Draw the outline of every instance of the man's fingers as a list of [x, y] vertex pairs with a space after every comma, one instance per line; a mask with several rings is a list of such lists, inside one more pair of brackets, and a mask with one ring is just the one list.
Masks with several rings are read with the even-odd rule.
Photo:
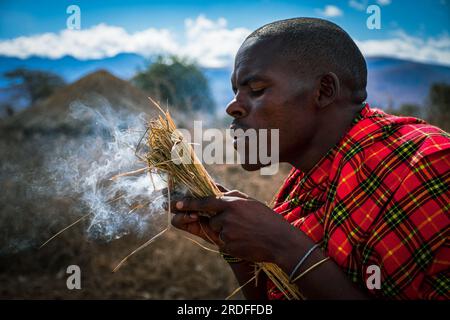
[[226, 192], [224, 195], [233, 197], [237, 197], [247, 199], [250, 197], [248, 195], [238, 190], [233, 190]]
[[238, 197], [243, 198], [249, 198], [249, 196], [243, 192], [242, 192], [238, 190], [231, 190], [218, 183], [216, 183], [216, 185], [220, 191], [224, 193], [225, 195], [230, 196]]
[[228, 189], [222, 185], [218, 183], [216, 183], [216, 185], [221, 192], [225, 192], [223, 193], [229, 192], [229, 189]]
[[214, 197], [206, 197], [200, 199], [190, 198], [186, 198], [172, 202], [171, 206], [172, 210], [177, 211], [187, 211], [204, 212], [217, 213], [222, 211], [226, 208], [227, 204], [224, 200]]
[[179, 229], [186, 230], [188, 224], [198, 221], [198, 215], [194, 213], [182, 213], [178, 214], [175, 214], [172, 219], [172, 221], [171, 221], [173, 226]]
[[222, 231], [223, 226], [224, 214], [218, 214], [214, 216], [212, 216], [209, 220], [209, 225], [210, 227], [213, 231], [218, 233]]

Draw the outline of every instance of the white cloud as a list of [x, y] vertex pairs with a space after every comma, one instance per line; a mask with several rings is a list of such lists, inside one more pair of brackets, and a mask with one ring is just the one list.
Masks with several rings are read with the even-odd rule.
[[424, 39], [411, 36], [402, 31], [398, 31], [391, 39], [355, 41], [365, 56], [385, 56], [411, 60], [421, 62], [436, 63], [450, 66], [450, 37], [447, 33], [437, 37], [432, 37]]
[[[349, 2], [348, 0], [348, 5], [353, 8], [359, 11], [366, 11], [366, 10], [369, 5], [369, 1], [367, 0], [350, 0]], [[378, 5], [385, 6], [390, 5], [392, 1], [390, 0], [378, 0], [376, 1]]]
[[239, 28], [231, 29], [227, 28], [227, 22], [223, 17], [216, 21], [212, 21], [201, 15], [194, 20], [188, 18], [185, 22], [186, 38], [186, 44], [182, 46], [181, 53], [186, 56], [196, 59], [203, 65], [211, 67], [219, 67], [233, 64], [234, 56], [242, 43], [251, 31], [245, 28]]
[[319, 14], [320, 14], [327, 17], [335, 17], [342, 16], [343, 14], [342, 10], [337, 7], [338, 6], [330, 5], [326, 5], [324, 9], [323, 10], [319, 9], [317, 10]]
[[[226, 19], [210, 20], [203, 16], [192, 19], [186, 19], [185, 24], [184, 37], [178, 37], [167, 29], [159, 29], [151, 28], [133, 33], [129, 33], [121, 27], [111, 26], [103, 24], [79, 31], [73, 30], [64, 30], [58, 33], [48, 33], [26, 37], [20, 37], [9, 40], [0, 40], [0, 55], [5, 55], [24, 58], [34, 55], [52, 58], [59, 58], [65, 55], [70, 55], [80, 59], [89, 59], [109, 57], [125, 52], [140, 54], [144, 56], [160, 53], [178, 54], [197, 60], [200, 65], [207, 67], [223, 67], [232, 65], [235, 53], [251, 30], [244, 28], [228, 28]], [[450, 66], [450, 38], [448, 34], [424, 39], [411, 36], [402, 31], [397, 31], [391, 38], [385, 39], [356, 41], [358, 45], [366, 56], [380, 55], [426, 62], [433, 62]]]
[[150, 28], [142, 31], [130, 34], [120, 27], [111, 26], [104, 24], [100, 24], [88, 29], [76, 30], [63, 30], [58, 33], [46, 33], [38, 35], [26, 37], [20, 37], [10, 40], [0, 41], [0, 54], [24, 58], [34, 55], [52, 58], [59, 58], [65, 55], [71, 55], [79, 59], [86, 59], [110, 57], [122, 52], [133, 52], [143, 54], [153, 52], [175, 52], [177, 49], [177, 45], [172, 34], [167, 30]]
[[385, 6], [391, 4], [391, 0], [377, 0], [377, 3], [380, 5]]
[[63, 30], [58, 33], [47, 33], [26, 37], [20, 37], [9, 40], [0, 40], [0, 54], [22, 58], [26, 58], [33, 55], [52, 58], [59, 58], [68, 54], [79, 59], [93, 59], [107, 57], [111, 57], [123, 52], [140, 54], [146, 56], [153, 54], [164, 53], [184, 55], [190, 58], [196, 59], [205, 67], [221, 67], [230, 64], [238, 48], [250, 31], [244, 28], [228, 29], [226, 20], [221, 18], [216, 21], [210, 20], [202, 16], [193, 19], [186, 19], [185, 24], [185, 36], [182, 42], [177, 41], [175, 35], [168, 30], [151, 28], [133, 33], [129, 33], [121, 27], [100, 24], [87, 29], [77, 30]]
[[349, 4], [349, 6], [357, 10], [361, 11], [365, 11], [368, 5], [368, 1], [366, 0], [359, 1], [355, 0], [350, 0], [348, 4]]

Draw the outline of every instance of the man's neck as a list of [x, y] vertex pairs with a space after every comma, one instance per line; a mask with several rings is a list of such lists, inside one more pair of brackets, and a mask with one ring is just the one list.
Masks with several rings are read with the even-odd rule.
[[327, 153], [332, 148], [339, 142], [348, 130], [357, 114], [362, 108], [362, 104], [352, 105], [342, 107], [334, 107], [328, 111], [326, 115], [323, 116], [323, 121], [318, 126], [317, 131], [303, 153], [298, 154], [288, 162], [295, 167], [306, 173], [310, 171]]

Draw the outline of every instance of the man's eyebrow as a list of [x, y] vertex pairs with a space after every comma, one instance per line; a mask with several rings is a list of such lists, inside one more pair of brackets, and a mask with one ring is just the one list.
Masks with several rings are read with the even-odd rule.
[[244, 86], [251, 82], [259, 81], [263, 81], [267, 80], [264, 76], [256, 74], [252, 74], [254, 75], [249, 75], [245, 77], [241, 80], [239, 84], [240, 86]]
[[[267, 81], [267, 77], [266, 79], [264, 76], [257, 74], [252, 74], [247, 76], [246, 76], [239, 82], [238, 86], [243, 86], [247, 85], [251, 82], [260, 81]], [[235, 78], [233, 74], [231, 78], [231, 83], [233, 91], [235, 91], [237, 90], [237, 86], [235, 84]]]

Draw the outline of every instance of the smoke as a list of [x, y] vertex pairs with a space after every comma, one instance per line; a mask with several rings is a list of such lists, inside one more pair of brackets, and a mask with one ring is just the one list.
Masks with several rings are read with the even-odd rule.
[[52, 156], [46, 162], [52, 172], [52, 179], [57, 194], [62, 196], [78, 198], [81, 206], [85, 208], [84, 212], [91, 215], [88, 233], [90, 237], [107, 241], [117, 239], [126, 234], [131, 233], [142, 235], [151, 227], [152, 218], [164, 212], [163, 206], [165, 198], [162, 194], [162, 189], [166, 186], [163, 176], [145, 171], [132, 175], [113, 178], [118, 175], [144, 168], [146, 164], [136, 156], [136, 148], [145, 132], [145, 115], [127, 114], [114, 110], [105, 101], [103, 109], [95, 110], [79, 102], [74, 102], [71, 106], [70, 117], [85, 124], [89, 133], [60, 146]]
[[[36, 248], [58, 231], [84, 216], [87, 223], [86, 235], [80, 231], [80, 239], [86, 236], [102, 242], [117, 239], [127, 234], [149, 238], [161, 230], [166, 223], [164, 205], [167, 200], [162, 191], [167, 185], [165, 175], [143, 171], [136, 174], [112, 178], [118, 175], [131, 172], [147, 166], [135, 153], [136, 148], [145, 132], [146, 115], [134, 113], [128, 108], [112, 107], [105, 98], [98, 97], [97, 101], [90, 101], [88, 105], [78, 102], [72, 103], [68, 118], [62, 116], [60, 122], [52, 123], [57, 128], [63, 126], [71, 129], [66, 131], [38, 132], [19, 138], [0, 137], [0, 210], [0, 256], [19, 252], [32, 248]], [[145, 139], [140, 145], [145, 148]], [[43, 123], [44, 128], [49, 124]]]

